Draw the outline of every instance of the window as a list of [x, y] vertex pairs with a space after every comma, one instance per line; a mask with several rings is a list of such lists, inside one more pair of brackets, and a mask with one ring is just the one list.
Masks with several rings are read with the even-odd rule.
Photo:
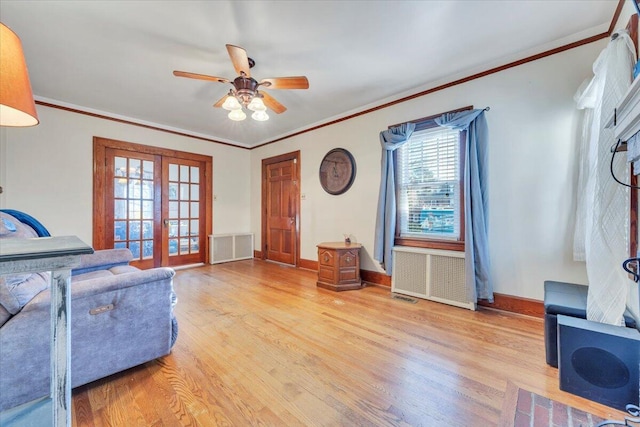
[[461, 132], [437, 126], [433, 119], [423, 119], [418, 123], [410, 139], [397, 150], [396, 165], [397, 205], [397, 227], [396, 244], [446, 249], [464, 250], [463, 200], [461, 140]]

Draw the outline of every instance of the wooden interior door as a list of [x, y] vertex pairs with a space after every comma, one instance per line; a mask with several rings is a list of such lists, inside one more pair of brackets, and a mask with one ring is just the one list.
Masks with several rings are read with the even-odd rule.
[[263, 160], [263, 231], [262, 236], [263, 258], [269, 260], [293, 265], [297, 265], [299, 258], [299, 194], [298, 190], [299, 174], [299, 152], [296, 152], [272, 158]]

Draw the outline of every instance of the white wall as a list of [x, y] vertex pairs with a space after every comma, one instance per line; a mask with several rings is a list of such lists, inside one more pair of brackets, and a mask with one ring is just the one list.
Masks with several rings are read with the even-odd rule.
[[[587, 283], [584, 264], [572, 261], [573, 218], [575, 207], [575, 184], [577, 180], [576, 137], [579, 117], [572, 97], [582, 81], [591, 76], [592, 64], [607, 41], [599, 41], [478, 79], [263, 147], [251, 151], [251, 227], [256, 236], [256, 249], [260, 249], [261, 159], [301, 149], [301, 248], [302, 259], [316, 260], [316, 243], [324, 241], [340, 241], [347, 232], [364, 246], [361, 268], [382, 272], [380, 266], [372, 258], [377, 198], [380, 179], [380, 156], [379, 132], [391, 125], [470, 105], [479, 108], [490, 107], [487, 117], [490, 135], [489, 168], [489, 241], [495, 292], [541, 300], [543, 296], [543, 281], [549, 279]], [[318, 167], [325, 153], [334, 147], [344, 147], [354, 155], [357, 163], [357, 176], [352, 188], [344, 195], [332, 196], [324, 192], [319, 184]]]
[[48, 107], [37, 106], [40, 124], [29, 128], [5, 128], [0, 134], [0, 177], [4, 192], [0, 197], [0, 207], [22, 210], [36, 217], [55, 235], [75, 234], [90, 245], [92, 241], [93, 160], [93, 137], [95, 136], [213, 156], [213, 192], [217, 199], [213, 205], [213, 229], [215, 233], [246, 232], [250, 227], [249, 169], [250, 150], [175, 135]]
[[619, 17], [619, 18], [614, 27], [614, 31], [616, 30], [625, 28], [629, 20], [630, 16], [636, 13], [636, 11], [631, 1], [631, 0], [624, 2], [624, 5]]

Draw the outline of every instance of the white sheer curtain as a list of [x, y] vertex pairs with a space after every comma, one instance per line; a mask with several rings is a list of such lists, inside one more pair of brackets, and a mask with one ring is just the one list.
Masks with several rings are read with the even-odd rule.
[[[587, 308], [587, 319], [617, 325], [623, 324], [623, 316], [630, 287], [634, 285], [620, 265], [628, 257], [629, 219], [629, 189], [613, 181], [610, 171], [611, 146], [615, 143], [612, 130], [605, 128], [606, 122], [612, 115], [615, 107], [632, 82], [632, 71], [636, 60], [633, 42], [625, 30], [621, 30], [601, 53], [593, 65], [594, 78], [587, 84], [582, 86], [576, 95], [578, 108], [591, 110], [584, 116], [579, 180], [576, 229], [574, 244], [574, 255], [577, 260], [585, 258], [589, 285]], [[629, 177], [629, 168], [624, 155], [618, 155], [613, 168], [617, 177]]]

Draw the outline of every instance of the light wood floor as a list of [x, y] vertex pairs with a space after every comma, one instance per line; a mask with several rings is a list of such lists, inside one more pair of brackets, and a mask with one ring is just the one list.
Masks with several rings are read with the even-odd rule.
[[178, 340], [171, 355], [73, 390], [73, 426], [354, 426], [495, 426], [499, 418], [508, 382], [606, 418], [622, 419], [623, 413], [558, 390], [557, 370], [545, 364], [542, 319], [483, 309], [476, 312], [422, 300], [414, 304], [390, 298], [390, 289], [376, 286], [338, 293], [315, 287], [316, 273], [256, 260], [250, 260], [178, 271], [174, 284], [179, 300], [176, 310], [180, 328]]

